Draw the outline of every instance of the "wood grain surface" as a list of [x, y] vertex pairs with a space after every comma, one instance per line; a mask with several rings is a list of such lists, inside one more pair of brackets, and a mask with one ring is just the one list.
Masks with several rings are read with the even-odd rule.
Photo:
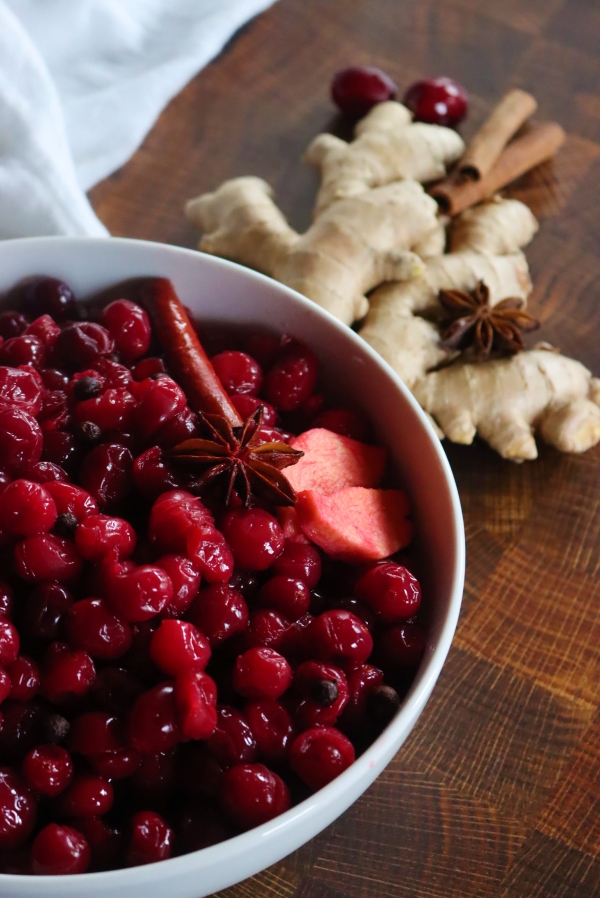
[[[335, 824], [283, 862], [221, 894], [225, 898], [452, 898], [593, 898], [600, 895], [600, 446], [581, 456], [563, 456], [542, 446], [539, 460], [519, 466], [503, 461], [482, 444], [464, 447], [445, 445], [461, 494], [466, 522], [468, 568], [463, 610], [454, 644], [434, 694], [407, 743], [373, 787]], [[403, 88], [419, 77], [440, 73], [458, 78], [471, 91], [471, 113], [463, 131], [468, 138], [508, 87], [521, 87], [539, 98], [539, 118], [559, 120], [569, 135], [560, 157], [521, 179], [509, 192], [529, 204], [541, 220], [541, 231], [527, 251], [535, 286], [530, 306], [544, 324], [543, 337], [600, 374], [600, 6], [593, 0], [282, 0], [240, 32], [223, 53], [174, 99], [129, 164], [91, 191], [93, 206], [113, 234], [194, 246], [197, 238], [181, 212], [186, 199], [216, 186], [225, 178], [245, 174], [261, 175], [274, 186], [279, 203], [296, 228], [307, 227], [316, 187], [316, 173], [299, 161], [313, 135], [325, 129], [349, 136], [327, 97], [332, 73], [348, 64], [376, 64], [388, 71]]]

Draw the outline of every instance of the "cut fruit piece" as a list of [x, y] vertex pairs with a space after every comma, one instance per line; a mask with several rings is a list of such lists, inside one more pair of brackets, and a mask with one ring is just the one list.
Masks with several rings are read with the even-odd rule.
[[405, 518], [409, 510], [408, 500], [403, 492], [396, 490], [383, 490], [352, 487], [327, 496], [308, 490], [299, 492], [296, 508], [299, 523], [305, 535], [328, 554], [334, 558], [352, 563], [380, 560], [389, 556], [409, 543], [413, 534], [413, 524]]
[[295, 491], [312, 490], [325, 496], [352, 487], [361, 487], [370, 488], [378, 486], [383, 476], [387, 454], [385, 448], [362, 443], [324, 428], [314, 428], [303, 433], [290, 442], [292, 447], [305, 453], [303, 457], [292, 467], [286, 468], [285, 475]]
[[283, 531], [285, 539], [290, 542], [308, 544], [309, 541], [303, 533], [298, 520], [298, 516], [295, 508], [282, 506], [277, 508], [277, 515], [279, 523]]

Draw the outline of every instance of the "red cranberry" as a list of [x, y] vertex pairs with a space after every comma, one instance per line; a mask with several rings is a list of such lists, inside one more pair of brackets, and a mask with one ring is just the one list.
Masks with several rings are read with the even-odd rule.
[[106, 667], [100, 670], [92, 687], [92, 692], [95, 703], [104, 710], [112, 714], [122, 715], [127, 712], [144, 689], [130, 672], [122, 668], [116, 667]]
[[10, 619], [12, 615], [14, 606], [14, 595], [12, 589], [7, 583], [0, 581], [0, 618]]
[[58, 369], [50, 368], [46, 368], [40, 371], [40, 372], [44, 385], [48, 390], [57, 391], [65, 391], [69, 382], [69, 377]]
[[403, 101], [404, 105], [410, 110], [418, 121], [450, 127], [455, 127], [466, 117], [468, 109], [468, 95], [465, 89], [457, 82], [447, 77], [438, 77], [417, 82], [410, 86], [405, 95]]
[[44, 367], [46, 358], [46, 348], [42, 340], [38, 337], [31, 334], [23, 334], [17, 337], [14, 337], [4, 342], [0, 349], [0, 364], [8, 366], [15, 367], [30, 365], [35, 368], [40, 369]]
[[126, 496], [130, 490], [132, 484], [131, 477], [131, 471], [133, 460], [130, 450], [121, 445], [107, 443], [96, 447], [87, 455], [82, 466], [80, 477], [81, 485], [93, 496], [101, 509], [109, 509], [118, 505]]
[[41, 585], [32, 592], [28, 600], [26, 608], [26, 625], [28, 634], [35, 640], [48, 641], [56, 639], [59, 633], [60, 625], [65, 613], [73, 601], [71, 593], [61, 584], [54, 582], [48, 582]]
[[[95, 677], [95, 668], [91, 657], [86, 653], [80, 650], [70, 651], [65, 645], [62, 650], [51, 653], [42, 675], [40, 691], [44, 697], [53, 703], [61, 703], [75, 697], [84, 695], [89, 689]], [[53, 646], [62, 645], [53, 642]]]
[[98, 324], [89, 321], [67, 325], [62, 331], [55, 344], [59, 356], [64, 366], [71, 371], [76, 371], [92, 367], [103, 356], [110, 355], [114, 350], [115, 346], [113, 338], [105, 328]]
[[277, 414], [274, 408], [263, 400], [249, 394], [240, 393], [231, 395], [231, 399], [232, 403], [244, 420], [252, 415], [260, 405], [263, 407], [263, 413], [262, 424], [264, 428], [274, 428], [276, 424]]
[[214, 523], [212, 516], [198, 498], [183, 490], [173, 490], [160, 495], [154, 503], [151, 512], [148, 530], [151, 541], [163, 552], [175, 552], [186, 553], [188, 535], [193, 527], [212, 527]]
[[136, 401], [132, 395], [126, 389], [108, 389], [100, 395], [94, 398], [89, 398], [76, 404], [73, 410], [75, 421], [80, 423], [91, 422], [95, 424], [103, 431], [129, 431], [131, 427]]
[[98, 711], [92, 711], [80, 715], [72, 721], [67, 740], [68, 749], [72, 752], [89, 756], [99, 753], [118, 751], [124, 748], [124, 743], [121, 734], [119, 722], [117, 718], [107, 713]]
[[348, 703], [340, 719], [339, 723], [340, 729], [353, 731], [363, 725], [367, 710], [367, 704], [370, 693], [383, 684], [383, 674], [380, 669], [368, 664], [363, 664], [348, 673], [347, 679], [350, 694]]
[[226, 584], [213, 584], [201, 590], [189, 608], [188, 617], [207, 637], [211, 646], [214, 647], [233, 635], [244, 631], [248, 623], [248, 608], [241, 594], [235, 589]]
[[265, 570], [272, 565], [282, 552], [284, 547], [283, 531], [275, 518], [267, 512], [259, 508], [234, 509], [226, 513], [221, 524], [221, 529], [232, 551], [236, 566], [244, 570], [255, 571]]
[[115, 341], [118, 350], [124, 358], [130, 361], [144, 355], [150, 346], [151, 334], [150, 322], [146, 313], [140, 306], [124, 299], [120, 299], [113, 302], [103, 310], [101, 319], [104, 326], [109, 330]]
[[124, 389], [132, 391], [133, 385], [133, 379], [130, 369], [102, 355], [95, 363], [95, 368], [98, 375], [103, 379], [105, 388], [110, 389]]
[[92, 496], [81, 488], [71, 483], [61, 482], [48, 482], [46, 488], [52, 497], [55, 503], [58, 515], [71, 514], [80, 522], [89, 517], [98, 513], [98, 508], [96, 503]]
[[152, 863], [169, 858], [171, 855], [173, 839], [173, 832], [161, 816], [152, 811], [140, 811], [134, 815], [131, 822], [132, 828], [130, 841], [127, 853], [127, 861], [130, 866]]
[[178, 620], [163, 620], [153, 635], [150, 645], [150, 655], [155, 664], [165, 673], [171, 676], [176, 677], [185, 670], [192, 667], [203, 670], [206, 666], [211, 654], [210, 645], [206, 637], [191, 623]]
[[309, 610], [311, 598], [308, 586], [301, 580], [285, 576], [274, 576], [271, 580], [267, 581], [261, 589], [258, 597], [260, 606], [277, 610], [290, 621], [295, 621]]
[[297, 737], [291, 746], [289, 758], [290, 766], [311, 789], [316, 790], [326, 785], [334, 779], [354, 762], [355, 754], [352, 744], [340, 731], [332, 727], [323, 726], [306, 730]]
[[53, 526], [57, 516], [57, 511], [53, 498], [47, 489], [42, 485], [22, 479], [18, 479], [9, 484], [0, 495], [0, 528], [10, 533], [20, 536], [28, 536], [48, 532]]
[[273, 577], [283, 576], [303, 581], [309, 589], [313, 589], [319, 581], [321, 576], [321, 561], [319, 553], [314, 546], [286, 540], [283, 551], [275, 561], [272, 567]]
[[290, 621], [274, 610], [264, 610], [260, 609], [251, 614], [247, 629], [244, 635], [244, 645], [247, 649], [263, 646], [278, 650], [286, 632], [290, 627]]
[[198, 416], [186, 405], [181, 411], [176, 414], [167, 421], [154, 433], [153, 438], [157, 445], [164, 449], [168, 449], [188, 439], [195, 437], [198, 433]]
[[19, 651], [20, 643], [19, 633], [13, 624], [4, 619], [0, 619], [0, 665], [6, 667], [14, 662], [17, 657]]
[[175, 684], [175, 697], [177, 704], [182, 734], [185, 739], [206, 739], [212, 735], [215, 730], [217, 723], [216, 703], [217, 699], [217, 688], [215, 682], [199, 668], [185, 668], [177, 677]]
[[129, 626], [115, 615], [102, 598], [80, 600], [69, 608], [65, 617], [66, 632], [71, 647], [87, 652], [93, 659], [112, 660], [122, 656], [129, 649], [132, 639]]
[[371, 437], [371, 429], [369, 421], [361, 414], [352, 410], [344, 408], [337, 408], [323, 411], [314, 418], [311, 426], [315, 428], [324, 428], [341, 435], [349, 437], [360, 442], [368, 442]]
[[181, 388], [170, 377], [162, 377], [152, 382], [137, 405], [134, 415], [134, 420], [137, 431], [143, 440], [153, 435], [162, 426], [187, 405], [187, 399]]
[[52, 823], [42, 829], [35, 838], [31, 850], [31, 869], [33, 874], [42, 875], [68, 875], [85, 873], [89, 866], [91, 855], [90, 848], [84, 836], [77, 830], [69, 826], [62, 826]]
[[334, 723], [348, 703], [349, 693], [346, 677], [340, 669], [333, 666], [313, 661], [308, 661], [299, 665], [294, 674], [293, 688], [298, 698], [294, 708], [294, 717], [300, 730], [319, 725], [330, 725]]
[[34, 482], [43, 484], [63, 482], [67, 481], [68, 477], [67, 473], [59, 466], [47, 461], [40, 461], [34, 464], [25, 466], [23, 473], [25, 478]]
[[113, 789], [109, 782], [98, 776], [87, 774], [78, 774], [66, 791], [62, 794], [60, 803], [63, 812], [70, 816], [77, 817], [104, 815], [111, 809], [113, 802]]
[[65, 282], [49, 277], [40, 277], [32, 280], [26, 287], [24, 301], [28, 311], [36, 317], [48, 313], [56, 322], [61, 322], [73, 317], [76, 311], [76, 302], [73, 292]]
[[130, 717], [129, 739], [133, 748], [143, 754], [148, 754], [167, 751], [180, 741], [181, 735], [178, 719], [177, 706], [174, 693], [174, 684], [165, 681], [139, 696], [134, 705]]
[[2, 706], [2, 726], [0, 730], [0, 757], [9, 762], [20, 760], [39, 740], [39, 734], [42, 717], [39, 705], [34, 701], [22, 702], [9, 699]]
[[2, 767], [0, 771], [0, 850], [13, 850], [23, 844], [32, 830], [35, 822], [36, 808], [35, 803], [28, 789], [10, 768]]
[[78, 458], [78, 451], [74, 437], [71, 433], [54, 430], [47, 430], [43, 432], [43, 459], [56, 465], [66, 470], [72, 470], [73, 466]]
[[173, 790], [175, 783], [175, 753], [177, 749], [171, 749], [165, 752], [150, 753], [141, 755], [139, 765], [132, 778], [132, 784], [137, 791], [151, 797], [155, 800], [160, 797], [166, 797]]
[[12, 473], [18, 473], [25, 465], [38, 462], [42, 454], [43, 442], [42, 432], [38, 423], [30, 413], [21, 408], [0, 406], [0, 432], [2, 436], [0, 443], [0, 467]]
[[418, 580], [403, 566], [390, 561], [375, 566], [365, 573], [356, 584], [356, 595], [370, 606], [380, 619], [387, 623], [395, 623], [412, 616], [418, 611], [421, 603], [421, 590]]
[[223, 810], [236, 825], [243, 829], [249, 829], [262, 824], [287, 811], [292, 806], [288, 788], [280, 777], [261, 764], [240, 764], [231, 768], [224, 773], [221, 783], [220, 800]]
[[256, 742], [259, 756], [267, 762], [277, 764], [285, 759], [293, 734], [293, 727], [291, 719], [287, 711], [280, 702], [267, 698], [248, 702], [243, 710]]
[[21, 770], [26, 783], [33, 791], [46, 796], [54, 797], [64, 791], [71, 782], [73, 775], [73, 765], [69, 752], [61, 746], [49, 744], [37, 746], [28, 753], [23, 761]]
[[40, 582], [50, 580], [54, 580], [60, 583], [67, 583], [77, 578], [81, 569], [81, 559], [74, 545], [69, 541], [50, 534], [43, 534], [28, 537], [17, 544], [14, 551], [15, 567], [20, 577], [28, 582]]
[[122, 750], [104, 752], [100, 754], [92, 754], [87, 757], [95, 773], [100, 776], [108, 780], [128, 778], [134, 774], [139, 768], [141, 761], [141, 756], [136, 752], [130, 749], [120, 749]]
[[132, 622], [139, 622], [147, 620], [159, 613], [169, 604], [173, 597], [173, 587], [169, 576], [161, 568], [151, 565], [141, 565], [111, 578], [108, 599], [110, 603], [117, 613], [126, 620]]
[[7, 671], [0, 667], [0, 703], [1, 705], [10, 694], [11, 690], [11, 679]]
[[233, 572], [234, 560], [231, 550], [224, 535], [211, 524], [194, 525], [188, 530], [185, 550], [188, 557], [196, 566], [204, 579], [211, 583], [218, 584], [229, 580]]
[[39, 689], [40, 683], [40, 678], [38, 665], [30, 658], [24, 655], [19, 655], [11, 665], [9, 665], [7, 670], [11, 683], [11, 688], [10, 693], [12, 698], [18, 701], [29, 701], [35, 696]]
[[264, 647], [258, 647], [250, 649], [237, 657], [233, 674], [233, 685], [238, 693], [248, 698], [279, 698], [288, 688], [292, 679], [292, 669], [284, 657], [272, 649]]
[[34, 320], [27, 328], [25, 332], [26, 335], [32, 335], [40, 339], [43, 344], [46, 348], [52, 347], [60, 333], [60, 328], [49, 314], [44, 314]]
[[309, 348], [295, 340], [289, 340], [284, 346], [280, 354], [266, 376], [264, 390], [267, 401], [277, 409], [283, 411], [292, 411], [298, 408], [312, 393], [316, 384], [317, 376], [317, 362], [315, 356]]
[[417, 622], [408, 621], [391, 627], [381, 633], [378, 639], [376, 649], [376, 656], [379, 663], [385, 672], [396, 673], [415, 667], [419, 664], [424, 653], [426, 645], [426, 637]]
[[157, 565], [167, 573], [171, 580], [173, 587], [173, 598], [160, 614], [164, 618], [177, 618], [183, 615], [197, 595], [201, 580], [200, 574], [193, 562], [183, 556], [173, 554], [163, 556], [157, 560]]
[[112, 551], [119, 558], [127, 558], [134, 552], [136, 541], [136, 536], [133, 528], [125, 519], [96, 514], [88, 517], [78, 526], [75, 536], [75, 544], [81, 556], [87, 560], [96, 561], [100, 560]]
[[35, 417], [40, 411], [42, 406], [42, 390], [32, 371], [0, 366], [0, 407], [20, 408]]
[[93, 816], [76, 818], [77, 828], [84, 836], [90, 847], [93, 865], [95, 870], [104, 870], [113, 868], [118, 865], [122, 852], [122, 832], [107, 825], [101, 818]]
[[0, 336], [6, 340], [17, 336], [24, 332], [28, 325], [28, 319], [22, 314], [13, 310], [7, 310], [0, 313]]
[[355, 66], [344, 69], [336, 74], [331, 85], [331, 95], [334, 102], [342, 112], [354, 117], [361, 117], [367, 114], [376, 104], [396, 98], [397, 86], [385, 72], [375, 67], [369, 66]]
[[158, 446], [153, 446], [138, 456], [135, 460], [133, 466], [133, 477], [136, 487], [142, 494], [151, 498], [155, 498], [161, 494], [173, 489], [180, 485], [181, 477], [172, 464], [165, 460], [162, 449]]
[[209, 753], [225, 768], [241, 763], [253, 761], [256, 755], [257, 749], [256, 743], [250, 727], [242, 714], [234, 708], [227, 706], [218, 706], [217, 711], [217, 727], [206, 743]]
[[243, 394], [258, 395], [262, 382], [262, 372], [258, 363], [250, 356], [242, 352], [227, 350], [212, 357], [211, 361], [214, 369], [225, 390], [229, 395], [236, 394]]
[[153, 378], [159, 375], [167, 373], [163, 360], [156, 357], [147, 357], [137, 362], [132, 369], [132, 373], [134, 380], [140, 382], [148, 378]]
[[278, 354], [280, 346], [280, 338], [273, 334], [253, 331], [244, 341], [244, 351], [259, 363], [264, 368], [268, 368], [272, 363]]
[[332, 610], [319, 615], [311, 624], [309, 638], [315, 656], [320, 660], [332, 663], [344, 669], [348, 667], [364, 663], [370, 655], [373, 647], [373, 640], [367, 628], [362, 621], [350, 612], [342, 610]]
[[[310, 628], [315, 619], [309, 612], [297, 620], [289, 625], [282, 635], [277, 646], [278, 650], [282, 652], [286, 658], [291, 659], [295, 662], [308, 658], [311, 652], [310, 637]], [[276, 612], [261, 612], [273, 614]]]

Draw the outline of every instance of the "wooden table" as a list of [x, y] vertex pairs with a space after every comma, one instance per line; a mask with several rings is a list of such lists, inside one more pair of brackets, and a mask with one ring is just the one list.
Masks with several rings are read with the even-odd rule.
[[[503, 461], [484, 446], [460, 447], [448, 444], [446, 449], [459, 485], [466, 521], [468, 566], [463, 610], [456, 638], [435, 692], [404, 748], [370, 790], [336, 824], [280, 864], [222, 894], [230, 898], [378, 898], [382, 896], [535, 898], [589, 898], [600, 895], [600, 513], [600, 448], [572, 458], [542, 447], [539, 460], [519, 466]], [[558, 159], [521, 180], [510, 193], [528, 202], [541, 221], [541, 231], [527, 251], [535, 284], [531, 305], [544, 324], [543, 337], [600, 374], [600, 8], [595, 0], [282, 0], [239, 33], [226, 50], [171, 103], [130, 163], [92, 191], [93, 205], [113, 234], [193, 246], [197, 238], [181, 213], [184, 201], [232, 176], [255, 173], [273, 184], [281, 207], [299, 229], [308, 225], [316, 184], [316, 174], [299, 160], [313, 135], [328, 128], [345, 134], [327, 96], [332, 73], [348, 64], [371, 63], [386, 69], [403, 88], [419, 77], [442, 73], [458, 78], [472, 92], [471, 114], [464, 132], [467, 138], [506, 88], [519, 85], [538, 96], [540, 118], [559, 120], [570, 136]]]

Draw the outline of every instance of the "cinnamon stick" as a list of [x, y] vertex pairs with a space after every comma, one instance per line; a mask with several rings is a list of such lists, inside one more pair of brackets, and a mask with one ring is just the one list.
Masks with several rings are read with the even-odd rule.
[[463, 177], [478, 180], [487, 175], [498, 159], [508, 142], [537, 108], [537, 102], [531, 94], [518, 89], [513, 89], [504, 96], [472, 140], [458, 164], [458, 171]]
[[243, 425], [242, 420], [222, 386], [207, 355], [204, 350], [192, 325], [184, 307], [178, 297], [171, 282], [165, 278], [157, 278], [149, 281], [143, 288], [141, 299], [152, 321], [155, 333], [165, 352], [169, 367], [186, 393], [190, 407], [197, 412], [222, 415], [232, 427]]
[[456, 177], [452, 177], [434, 186], [428, 193], [436, 200], [442, 211], [453, 216], [495, 193], [523, 174], [554, 155], [567, 138], [564, 131], [557, 123], [547, 123], [537, 127], [524, 136], [515, 140], [506, 147], [493, 167], [487, 175], [478, 181], [459, 181]]

